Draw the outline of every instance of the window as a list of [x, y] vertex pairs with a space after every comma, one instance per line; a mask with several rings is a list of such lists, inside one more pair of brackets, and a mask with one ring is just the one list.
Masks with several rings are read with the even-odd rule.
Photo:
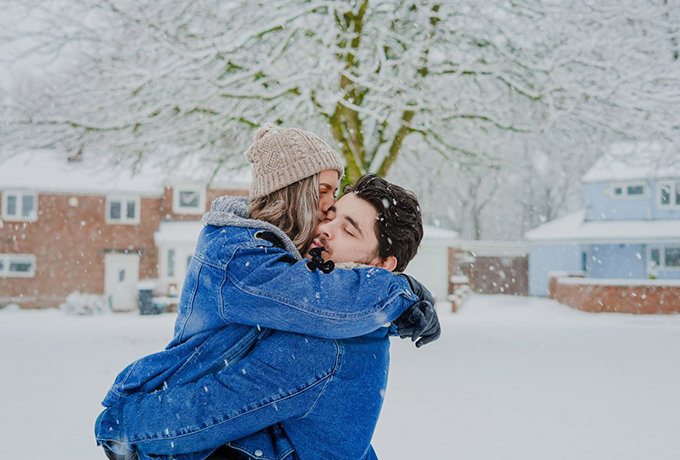
[[170, 248], [167, 252], [167, 277], [169, 278], [173, 278], [175, 274], [175, 250]]
[[652, 248], [650, 252], [650, 260], [654, 263], [656, 267], [660, 266], [660, 252], [659, 248]]
[[659, 184], [659, 194], [658, 205], [660, 209], [667, 209], [680, 208], [680, 182], [663, 182]]
[[193, 257], [193, 253], [192, 252], [193, 246], [188, 245], [184, 246], [169, 247], [161, 249], [163, 256], [161, 259], [161, 267], [160, 271], [167, 280], [174, 281], [180, 281], [184, 279], [188, 270], [189, 265]]
[[639, 196], [644, 195], [644, 186], [642, 185], [635, 185], [633, 186], [628, 186], [627, 189], [627, 195], [630, 196]]
[[0, 277], [31, 278], [35, 276], [35, 256], [28, 254], [0, 254]]
[[655, 246], [649, 248], [649, 256], [648, 260], [653, 263], [655, 268], [665, 270], [680, 270], [680, 245], [676, 246]]
[[676, 208], [680, 207], [680, 182], [668, 182], [659, 184], [659, 208]]
[[10, 221], [27, 221], [31, 222], [37, 220], [37, 198], [35, 193], [8, 191], [2, 193], [2, 219]]
[[616, 183], [612, 184], [611, 191], [611, 195], [615, 198], [635, 198], [644, 197], [645, 193], [645, 187], [644, 183]]
[[140, 197], [111, 196], [107, 198], [106, 222], [110, 224], [138, 224], [140, 221]]
[[665, 248], [664, 252], [665, 266], [668, 268], [680, 268], [680, 247], [674, 247], [672, 248]]
[[206, 187], [193, 185], [194, 186], [178, 186], [173, 188], [173, 212], [180, 214], [202, 214], [205, 212], [206, 200]]
[[581, 259], [582, 271], [587, 273], [588, 271], [589, 273], [588, 257], [588, 253], [584, 251], [583, 253], [582, 251]]

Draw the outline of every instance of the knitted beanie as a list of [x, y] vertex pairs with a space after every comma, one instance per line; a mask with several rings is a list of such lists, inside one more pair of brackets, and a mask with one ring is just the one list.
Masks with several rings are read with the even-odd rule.
[[249, 196], [251, 200], [262, 197], [308, 177], [326, 170], [336, 170], [341, 178], [344, 172], [344, 168], [337, 153], [325, 142], [313, 133], [299, 129], [278, 127], [271, 123], [267, 123], [255, 132], [253, 139], [253, 143], [245, 153], [247, 161], [253, 164], [253, 177]]

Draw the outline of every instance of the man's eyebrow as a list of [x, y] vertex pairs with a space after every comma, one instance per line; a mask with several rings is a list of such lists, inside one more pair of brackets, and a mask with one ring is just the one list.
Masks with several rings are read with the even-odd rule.
[[363, 233], [360, 227], [356, 221], [352, 218], [348, 216], [344, 216], [344, 218], [363, 236]]

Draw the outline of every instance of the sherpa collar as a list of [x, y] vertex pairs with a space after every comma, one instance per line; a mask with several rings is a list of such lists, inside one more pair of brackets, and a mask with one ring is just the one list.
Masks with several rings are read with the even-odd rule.
[[244, 228], [263, 229], [272, 232], [279, 238], [284, 245], [286, 251], [291, 253], [298, 260], [302, 259], [301, 255], [289, 237], [281, 230], [277, 227], [269, 223], [260, 220], [250, 219], [249, 214], [249, 203], [247, 197], [222, 196], [213, 201], [211, 206], [211, 210], [203, 215], [202, 220], [203, 225], [246, 227]]

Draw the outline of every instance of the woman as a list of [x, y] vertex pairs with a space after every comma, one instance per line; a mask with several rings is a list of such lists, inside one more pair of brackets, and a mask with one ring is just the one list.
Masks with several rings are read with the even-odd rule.
[[[244, 199], [225, 197], [218, 199], [204, 218], [205, 227], [200, 236], [183, 288], [173, 341], [164, 351], [138, 360], [119, 375], [103, 404], [110, 408], [120, 400], [139, 392], [146, 393], [196, 380], [202, 376], [233, 364], [248, 353], [257, 339], [267, 335], [259, 326], [326, 338], [345, 338], [363, 335], [396, 318], [418, 299], [412, 292], [405, 277], [396, 277], [387, 271], [364, 268], [334, 271], [331, 277], [314, 269], [314, 265], [299, 259], [311, 243], [317, 221], [334, 202], [333, 195], [343, 169], [335, 152], [317, 136], [301, 130], [266, 125], [256, 132], [253, 144], [245, 154], [254, 167], [250, 209]], [[149, 445], [152, 438], [162, 444], [164, 435], [176, 439], [172, 420], [168, 420], [164, 432], [143, 433], [141, 426], [119, 426], [116, 410], [105, 410], [99, 417], [96, 428], [97, 442], [124, 456], [127, 448], [117, 443]], [[144, 421], [126, 417], [126, 424], [144, 425]], [[144, 452], [140, 452], [140, 458], [148, 458]]]

